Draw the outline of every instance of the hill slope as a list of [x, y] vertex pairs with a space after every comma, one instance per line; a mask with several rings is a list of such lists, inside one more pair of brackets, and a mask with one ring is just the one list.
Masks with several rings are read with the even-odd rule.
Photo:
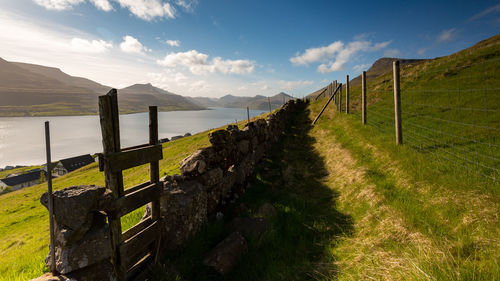
[[[69, 75], [56, 68], [32, 64], [13, 62], [9, 62], [0, 58], [0, 116], [39, 116], [62, 115], [88, 115], [97, 114], [98, 102], [98, 96], [106, 93], [111, 87], [100, 84], [88, 79]], [[182, 97], [157, 88], [137, 87], [123, 89], [126, 93], [127, 98], [120, 103], [123, 113], [146, 112], [148, 105], [158, 105], [160, 110], [197, 110], [205, 108], [193, 103]]]

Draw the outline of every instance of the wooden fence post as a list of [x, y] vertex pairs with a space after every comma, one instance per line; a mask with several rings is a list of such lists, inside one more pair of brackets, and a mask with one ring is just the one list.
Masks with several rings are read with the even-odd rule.
[[[157, 106], [149, 106], [149, 145], [156, 145], [159, 143], [158, 138], [158, 113]], [[159, 161], [150, 162], [150, 183], [156, 183], [156, 189], [158, 189], [158, 194], [161, 194], [161, 189], [159, 177]], [[157, 198], [151, 202], [151, 217], [152, 221], [156, 221], [160, 219], [160, 202], [159, 198]], [[159, 253], [161, 240], [161, 230], [158, 234], [158, 238], [153, 245], [154, 261], [156, 264]]]
[[396, 144], [399, 145], [403, 143], [402, 135], [401, 110], [400, 84], [400, 62], [398, 61], [394, 61], [393, 64], [393, 69], [394, 91], [394, 95], [395, 117], [395, 124]]
[[270, 97], [268, 97], [269, 112], [271, 114], [272, 111], [271, 106]]
[[362, 109], [362, 123], [365, 124], [366, 124], [366, 71], [363, 71], [362, 74], [362, 105], [361, 103]]
[[50, 136], [50, 132], [49, 121], [45, 121], [45, 132], [46, 148], [47, 172], [48, 194], [48, 201], [49, 219], [50, 251], [50, 257], [51, 265], [50, 270], [53, 275], [57, 275], [56, 269], [55, 256], [55, 251], [54, 216], [53, 202], [52, 181], [52, 173], [51, 175], [52, 169], [51, 157]]
[[349, 112], [349, 75], [346, 75], [346, 104], [345, 111], [347, 115]]
[[249, 107], [247, 107], [247, 125], [250, 121], [249, 112]]
[[340, 87], [339, 89], [338, 100], [338, 105], [337, 110], [340, 114], [342, 111], [341, 107], [342, 101], [342, 83], [339, 83]]
[[[99, 108], [101, 129], [103, 140], [103, 154], [106, 155], [115, 153], [120, 151], [119, 123], [117, 95], [116, 89], [112, 89], [105, 95], [99, 97]], [[119, 247], [122, 240], [122, 233], [120, 217], [109, 212], [108, 217], [109, 221], [112, 247], [112, 258], [116, 274], [119, 280], [126, 280], [126, 269], [121, 265]], [[112, 194], [115, 199], [124, 195], [123, 184], [123, 179], [122, 172], [113, 172], [109, 166], [110, 165], [104, 165], [105, 173], [105, 178], [106, 188], [112, 191]]]

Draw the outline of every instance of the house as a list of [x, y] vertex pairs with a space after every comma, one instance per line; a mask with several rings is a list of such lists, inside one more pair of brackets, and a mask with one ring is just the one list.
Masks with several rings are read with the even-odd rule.
[[6, 187], [10, 187], [14, 190], [16, 190], [24, 187], [28, 187], [34, 185], [39, 184], [41, 180], [41, 173], [45, 171], [38, 170], [34, 170], [24, 174], [6, 177], [7, 178], [0, 179], [0, 188], [5, 189]]
[[87, 155], [83, 155], [65, 159], [60, 160], [55, 166], [52, 171], [52, 175], [56, 177], [57, 176], [61, 176], [68, 173], [87, 165], [91, 164], [91, 163], [95, 162], [94, 158], [89, 154], [85, 154]]

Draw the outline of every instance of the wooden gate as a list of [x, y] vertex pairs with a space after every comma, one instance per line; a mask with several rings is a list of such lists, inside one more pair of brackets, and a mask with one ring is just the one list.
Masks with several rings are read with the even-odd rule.
[[[157, 106], [149, 106], [149, 143], [121, 149], [120, 144], [119, 115], [116, 89], [112, 89], [105, 95], [99, 97], [99, 107], [100, 121], [103, 141], [103, 152], [99, 157], [99, 170], [104, 171], [106, 187], [112, 192], [114, 198], [113, 203], [105, 208], [110, 227], [112, 248], [113, 250], [112, 261], [115, 268], [115, 272], [120, 280], [131, 280], [136, 278], [151, 260], [156, 260], [160, 245], [161, 230], [159, 198], [161, 191], [159, 180], [159, 162], [162, 158], [162, 145], [158, 143], [158, 133]], [[134, 167], [142, 165], [150, 163], [150, 180], [124, 191], [122, 171]], [[151, 216], [122, 233], [121, 217], [151, 202], [152, 207]]]

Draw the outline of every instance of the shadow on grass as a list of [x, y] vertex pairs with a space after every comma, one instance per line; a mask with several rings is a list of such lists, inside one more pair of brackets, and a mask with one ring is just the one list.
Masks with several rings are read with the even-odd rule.
[[336, 208], [337, 193], [321, 182], [327, 174], [323, 159], [314, 151], [313, 145], [315, 140], [307, 134], [312, 128], [308, 110], [294, 116], [284, 134], [281, 141], [274, 146], [268, 156], [257, 169], [253, 183], [236, 205], [243, 203], [250, 207], [249, 215], [253, 214], [262, 203], [270, 203], [277, 209], [277, 216], [269, 221], [268, 231], [259, 239], [252, 239], [248, 241], [249, 252], [241, 258], [232, 272], [225, 276], [221, 276], [201, 264], [206, 253], [229, 234], [224, 226], [232, 219], [232, 210], [227, 210], [224, 221], [210, 222], [182, 249], [174, 253], [167, 254], [164, 258], [164, 265], [152, 269], [153, 280], [318, 280], [335, 278], [339, 269], [335, 267], [332, 251], [338, 238], [353, 231], [352, 217], [339, 212]]

